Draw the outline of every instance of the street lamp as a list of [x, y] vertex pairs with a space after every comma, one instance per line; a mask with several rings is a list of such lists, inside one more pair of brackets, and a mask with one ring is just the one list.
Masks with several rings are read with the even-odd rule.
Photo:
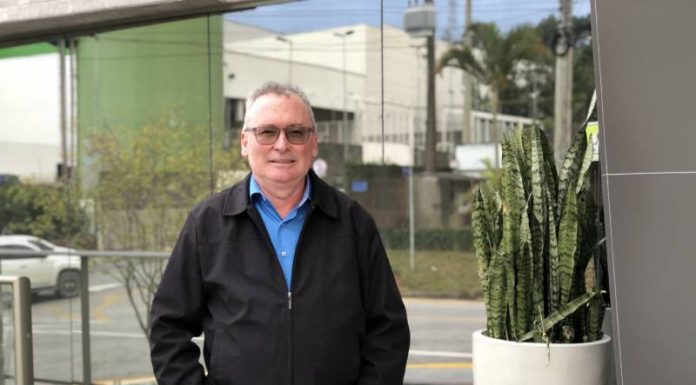
[[435, 114], [436, 110], [435, 105], [435, 50], [434, 37], [436, 29], [436, 9], [432, 0], [425, 0], [424, 4], [415, 6], [408, 8], [404, 14], [404, 29], [413, 37], [426, 37], [427, 57], [427, 110], [425, 152], [425, 171], [430, 174], [436, 170], [436, 118]]
[[334, 32], [334, 36], [342, 39], [342, 55], [343, 69], [342, 73], [343, 81], [343, 100], [342, 123], [342, 131], [341, 135], [343, 143], [343, 151], [344, 163], [348, 158], [348, 153], [347, 140], [346, 135], [348, 130], [347, 117], [347, 87], [346, 54], [346, 37], [353, 34], [355, 32], [352, 30], [348, 30], [343, 32]]
[[289, 63], [288, 72], [288, 83], [292, 83], [292, 78], [293, 56], [293, 41], [285, 37], [281, 36], [276, 36], [276, 40], [287, 43], [289, 48], [288, 53], [289, 58], [288, 63]]

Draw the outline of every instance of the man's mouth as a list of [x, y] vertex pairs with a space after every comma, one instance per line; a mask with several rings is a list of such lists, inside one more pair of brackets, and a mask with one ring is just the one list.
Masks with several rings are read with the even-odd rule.
[[275, 159], [270, 161], [271, 163], [288, 164], [293, 163], [296, 161], [292, 159]]

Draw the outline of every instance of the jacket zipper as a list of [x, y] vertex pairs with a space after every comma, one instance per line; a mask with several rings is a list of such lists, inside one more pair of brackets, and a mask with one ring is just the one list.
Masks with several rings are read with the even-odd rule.
[[292, 385], [292, 307], [292, 296], [291, 287], [293, 286], [288, 287], [283, 277], [282, 267], [275, 253], [275, 251], [265, 226], [257, 211], [254, 207], [249, 207], [247, 211], [250, 217], [258, 229], [265, 235], [264, 242], [270, 254], [274, 260], [280, 272], [282, 284], [287, 292], [288, 316], [287, 326], [288, 350], [288, 384]]
[[292, 340], [293, 322], [292, 307], [292, 292], [288, 291], [287, 296], [288, 294], [288, 354], [288, 384], [292, 385], [293, 381], [292, 374], [293, 376], [292, 369], [292, 355], [293, 357], [292, 351], [293, 347]]
[[292, 268], [291, 288], [288, 291], [288, 313], [289, 317], [288, 328], [288, 369], [289, 377], [288, 381], [289, 385], [293, 385], [293, 368], [292, 364], [293, 360], [293, 341], [292, 336], [294, 320], [292, 309], [293, 304], [292, 303], [293, 299], [292, 290], [296, 276], [295, 272], [301, 244], [307, 223], [315, 207], [315, 203], [310, 201], [310, 207], [305, 218], [298, 240], [295, 250], [295, 256]]
[[[300, 250], [300, 246], [304, 233], [305, 228], [308, 221], [315, 208], [316, 204], [312, 200], [309, 210], [305, 219], [299, 236], [295, 254], [295, 261], [292, 268], [292, 279], [290, 288], [286, 287], [287, 291], [288, 317], [288, 384], [293, 385], [293, 370], [292, 366], [293, 358], [293, 344], [292, 335], [294, 318], [292, 314], [292, 304], [293, 298], [292, 289], [295, 279], [295, 268], [298, 257], [297, 251]], [[251, 216], [257, 227], [263, 228], [265, 232], [265, 226], [254, 207], [247, 209], [253, 214]], [[269, 238], [266, 241], [267, 247], [276, 261], [277, 265], [281, 270], [282, 274], [282, 268], [273, 248]]]

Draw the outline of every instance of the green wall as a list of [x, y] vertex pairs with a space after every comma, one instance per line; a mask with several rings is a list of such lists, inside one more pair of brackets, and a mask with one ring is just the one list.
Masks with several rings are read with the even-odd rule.
[[208, 126], [210, 113], [216, 138], [222, 137], [224, 104], [222, 76], [222, 16], [212, 16], [104, 33], [79, 40], [77, 52], [78, 80], [78, 103], [80, 136], [84, 138], [95, 130], [115, 130], [126, 134], [140, 128], [149, 122], [156, 122], [164, 116], [172, 113], [178, 123]]
[[0, 59], [6, 58], [28, 56], [50, 53], [58, 53], [58, 49], [56, 46], [49, 43], [38, 43], [36, 44], [32, 44], [13, 47], [5, 48], [0, 48]]

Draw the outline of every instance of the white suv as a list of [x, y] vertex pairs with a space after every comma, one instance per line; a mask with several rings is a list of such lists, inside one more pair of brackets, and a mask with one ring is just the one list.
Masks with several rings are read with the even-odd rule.
[[78, 295], [80, 290], [80, 256], [52, 255], [52, 251], [64, 252], [74, 250], [64, 247], [60, 247], [38, 237], [23, 235], [0, 236], [0, 249], [16, 249], [48, 253], [42, 256], [6, 255], [0, 255], [1, 262], [0, 269], [0, 275], [25, 276], [30, 279], [32, 292], [57, 294], [62, 297], [73, 297]]

